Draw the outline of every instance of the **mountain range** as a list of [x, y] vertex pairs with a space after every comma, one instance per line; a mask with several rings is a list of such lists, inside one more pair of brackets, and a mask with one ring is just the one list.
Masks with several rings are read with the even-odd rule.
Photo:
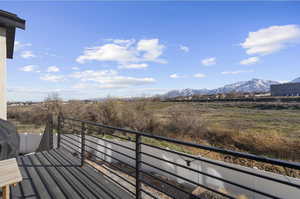
[[300, 83], [300, 77], [298, 78], [297, 78], [291, 81], [293, 83]]
[[[228, 93], [235, 92], [242, 92], [246, 93], [247, 92], [251, 93], [258, 92], [269, 92], [270, 90], [270, 85], [275, 84], [279, 84], [281, 83], [277, 81], [267, 80], [257, 79], [255, 78], [248, 81], [241, 81], [231, 84], [226, 85], [222, 87], [214, 89], [191, 89], [187, 88], [187, 89], [176, 90], [172, 90], [163, 95], [163, 97], [170, 98], [181, 96], [201, 95], [206, 94]], [[300, 82], [300, 77], [298, 78], [293, 80], [292, 83]]]

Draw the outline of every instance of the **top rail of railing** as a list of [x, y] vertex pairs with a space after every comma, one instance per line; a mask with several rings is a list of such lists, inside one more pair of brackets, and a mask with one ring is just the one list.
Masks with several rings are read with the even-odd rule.
[[[192, 143], [138, 131], [115, 127], [94, 122], [64, 117], [60, 115], [57, 128], [58, 132], [58, 147], [62, 140], [63, 148], [72, 153], [80, 154], [81, 166], [85, 163], [86, 155], [90, 155], [91, 160], [96, 164], [106, 163], [112, 168], [110, 172], [129, 185], [134, 187], [135, 191], [126, 187], [115, 179], [114, 182], [126, 190], [134, 195], [136, 199], [142, 199], [142, 192], [153, 198], [158, 198], [149, 193], [142, 184], [152, 188], [172, 198], [187, 198], [176, 194], [184, 194], [190, 198], [202, 198], [202, 197], [187, 190], [180, 185], [176, 185], [156, 176], [151, 174], [147, 168], [163, 175], [168, 175], [178, 180], [204, 189], [220, 196], [233, 199], [239, 197], [237, 190], [232, 190], [228, 185], [241, 189], [244, 193], [248, 192], [269, 198], [279, 199], [280, 198], [287, 198], [286, 191], [293, 195], [300, 189], [300, 184], [298, 179], [284, 178], [288, 176], [280, 176], [253, 169], [246, 168], [207, 158], [201, 156], [197, 156], [163, 147], [160, 144], [152, 143], [151, 139], [157, 140], [163, 143], [170, 143], [178, 146], [187, 147], [183, 149], [199, 149], [226, 155], [227, 156], [234, 156], [234, 159], [248, 159], [255, 162], [262, 162], [258, 165], [264, 165], [281, 166], [289, 172], [284, 174], [290, 176], [297, 175], [300, 170], [300, 164], [296, 162], [291, 162], [223, 149], [215, 147]], [[225, 192], [204, 182], [197, 181], [205, 177], [213, 179], [223, 184], [225, 188], [229, 188], [230, 192]], [[196, 174], [198, 180], [189, 178], [185, 173], [174, 171], [165, 168], [160, 163], [173, 166], [187, 171], [195, 177]], [[273, 187], [266, 188], [253, 185], [258, 179], [262, 183], [271, 184], [275, 186], [282, 185], [283, 188], [274, 192]], [[214, 167], [223, 172], [220, 176], [215, 173], [208, 172], [207, 168], [202, 171], [202, 163], [206, 163]], [[173, 191], [163, 188], [155, 186], [151, 182], [146, 180], [148, 177], [163, 184], [173, 189]], [[173, 155], [183, 157], [187, 164], [180, 162], [175, 159], [164, 158], [163, 154], [172, 157]], [[118, 170], [135, 179], [135, 184], [126, 177], [121, 176]], [[107, 135], [117, 138], [131, 142], [119, 142], [104, 136]], [[198, 162], [201, 162], [201, 169], [195, 169]], [[190, 164], [194, 159], [198, 161], [194, 166]], [[132, 172], [123, 171], [125, 165]], [[105, 128], [113, 131], [103, 131]], [[255, 180], [250, 183], [249, 179]], [[108, 175], [104, 172], [103, 175]], [[284, 193], [281, 192], [284, 188]], [[112, 164], [114, 162], [119, 164]]]
[[119, 131], [142, 136], [172, 143], [181, 145], [189, 147], [194, 147], [200, 149], [211, 151], [227, 155], [230, 155], [242, 158], [244, 158], [248, 159], [265, 163], [267, 163], [284, 167], [293, 169], [300, 170], [300, 163], [296, 162], [290, 162], [288, 161], [271, 158], [246, 153], [223, 149], [216, 147], [203, 145], [189, 142], [182, 141], [174, 139], [143, 132], [121, 128], [109, 126], [110, 125], [105, 125], [94, 122], [65, 117], [62, 119], [80, 122], [100, 127]]

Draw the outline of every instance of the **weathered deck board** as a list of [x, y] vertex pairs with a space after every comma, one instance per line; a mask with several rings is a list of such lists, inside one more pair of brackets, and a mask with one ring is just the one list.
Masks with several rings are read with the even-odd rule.
[[1, 175], [0, 182], [0, 187], [11, 184], [16, 183], [22, 180], [22, 177], [19, 170], [16, 159], [14, 158], [10, 159], [0, 161], [0, 177]]
[[21, 156], [17, 158], [21, 173], [23, 177], [23, 181], [16, 186], [11, 188], [11, 198], [24, 198], [28, 199], [39, 198], [46, 199], [57, 198], [62, 199], [66, 198], [73, 199], [85, 198], [98, 199], [110, 199], [114, 198], [119, 199], [133, 199], [134, 197], [98, 172], [90, 166], [86, 164], [82, 167], [80, 167], [80, 160], [65, 150], [61, 149], [53, 149], [55, 150], [45, 151], [25, 156]]

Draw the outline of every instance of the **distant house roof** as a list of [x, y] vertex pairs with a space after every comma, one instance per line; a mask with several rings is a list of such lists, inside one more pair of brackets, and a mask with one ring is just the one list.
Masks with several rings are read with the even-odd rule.
[[15, 37], [15, 30], [16, 28], [25, 29], [25, 20], [20, 18], [16, 15], [12, 13], [7, 12], [2, 10], [0, 10], [0, 27], [5, 27], [7, 31], [6, 34], [6, 42], [7, 54], [7, 58], [13, 58], [14, 45]]

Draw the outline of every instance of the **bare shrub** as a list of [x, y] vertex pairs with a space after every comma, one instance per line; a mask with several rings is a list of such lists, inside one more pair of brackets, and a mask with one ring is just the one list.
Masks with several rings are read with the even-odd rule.
[[[61, 112], [67, 117], [96, 122], [112, 126], [136, 130], [174, 138], [181, 140], [195, 142], [201, 144], [210, 145], [235, 150], [244, 151], [260, 155], [265, 155], [276, 158], [295, 160], [299, 160], [300, 154], [300, 142], [298, 138], [286, 137], [274, 130], [274, 132], [257, 133], [253, 131], [249, 132], [247, 130], [252, 124], [241, 119], [226, 119], [226, 125], [215, 124], [206, 120], [204, 116], [205, 112], [198, 107], [182, 104], [174, 104], [167, 106], [145, 99], [129, 100], [109, 99], [99, 102], [90, 102], [78, 101], [62, 102], [58, 96], [53, 94], [47, 97], [43, 103], [24, 106], [9, 107], [8, 112], [8, 118], [25, 124], [44, 125], [47, 118], [48, 113], [52, 113], [57, 114]], [[206, 154], [196, 150], [188, 149], [196, 154]], [[104, 133], [114, 133], [114, 131], [105, 130]], [[161, 111], [161, 107], [166, 108]], [[207, 107], [202, 108], [207, 111]], [[101, 129], [98, 133], [102, 133]]]
[[115, 126], [119, 126], [120, 122], [119, 117], [120, 106], [118, 100], [110, 99], [109, 99], [99, 104], [98, 108], [97, 106], [98, 116], [98, 121], [104, 124], [114, 125]]
[[29, 124], [40, 125], [44, 124], [47, 118], [47, 113], [43, 107], [39, 106], [33, 106], [31, 107], [27, 107], [23, 108], [17, 107], [9, 108], [8, 114], [8, 118], [11, 119], [13, 119], [25, 124]]
[[165, 131], [179, 135], [182, 134], [182, 135], [186, 135], [192, 138], [203, 138], [203, 136], [207, 133], [207, 129], [206, 127], [204, 118], [201, 118], [199, 115], [189, 111], [180, 111], [176, 110], [172, 109], [174, 110], [169, 111], [168, 115], [169, 117], [165, 125], [164, 124], [164, 129]]
[[61, 112], [62, 103], [62, 99], [59, 96], [59, 94], [54, 92], [55, 93], [52, 93], [48, 94], [48, 95], [45, 99], [43, 105], [44, 108], [47, 113], [49, 113], [56, 114], [56, 115]]
[[157, 126], [159, 125], [159, 121], [155, 117], [152, 111], [146, 109], [148, 101], [139, 100], [139, 101], [127, 103], [123, 105], [123, 107], [121, 110], [120, 120], [122, 121], [122, 126], [129, 127], [135, 130], [142, 131], [152, 132], [156, 130]]

